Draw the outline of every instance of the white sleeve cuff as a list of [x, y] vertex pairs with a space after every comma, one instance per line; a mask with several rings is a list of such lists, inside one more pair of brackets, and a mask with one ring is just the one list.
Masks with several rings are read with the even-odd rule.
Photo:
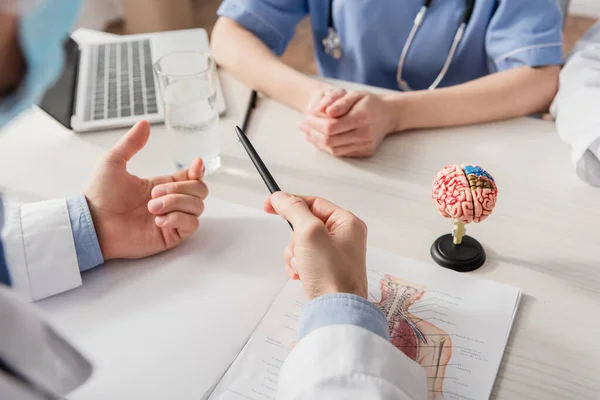
[[8, 222], [8, 233], [5, 238], [8, 266], [16, 290], [22, 293], [29, 293], [29, 300], [39, 300], [80, 286], [82, 282], [77, 259], [66, 201], [61, 199], [40, 202], [21, 206]]

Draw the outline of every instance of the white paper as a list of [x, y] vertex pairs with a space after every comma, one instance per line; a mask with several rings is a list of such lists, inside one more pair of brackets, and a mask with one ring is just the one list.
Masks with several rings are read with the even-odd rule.
[[[410, 357], [417, 360], [426, 371], [431, 399], [486, 399], [490, 396], [520, 298], [520, 292], [518, 288], [459, 274], [436, 266], [396, 256], [375, 249], [369, 250], [368, 263], [370, 300], [379, 304], [394, 328], [391, 332], [392, 342]], [[286, 357], [293, 348], [302, 306], [305, 299], [299, 282], [289, 282], [279, 295], [250, 340], [224, 377], [210, 398], [221, 400], [275, 400], [279, 371]], [[387, 292], [386, 300], [382, 302], [382, 290]]]
[[218, 382], [287, 282], [284, 270], [283, 252], [291, 235], [290, 228], [281, 218], [253, 209], [214, 199], [208, 199], [198, 232], [175, 249], [143, 260], [115, 261], [82, 274], [84, 282], [81, 287], [37, 303], [46, 313], [57, 328], [79, 349], [87, 355], [95, 367], [93, 376], [84, 386], [68, 396], [69, 400], [118, 399], [200, 399]]

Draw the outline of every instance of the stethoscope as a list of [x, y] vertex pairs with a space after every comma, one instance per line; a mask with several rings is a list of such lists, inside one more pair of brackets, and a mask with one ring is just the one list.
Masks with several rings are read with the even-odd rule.
[[[430, 7], [432, 0], [424, 0], [424, 4], [415, 18], [414, 23], [407, 40], [403, 48], [399, 61], [397, 71], [397, 82], [400, 89], [404, 91], [413, 91], [407, 81], [403, 79], [403, 71], [408, 53]], [[476, 0], [467, 0], [467, 6], [460, 25], [455, 35], [451, 48], [441, 71], [428, 90], [433, 90], [437, 88], [446, 75], [462, 40], [467, 27], [471, 19]], [[335, 28], [333, 20], [333, 0], [329, 0], [328, 21], [328, 35], [322, 41], [325, 53], [336, 59], [340, 59], [342, 55], [341, 44], [341, 40]]]

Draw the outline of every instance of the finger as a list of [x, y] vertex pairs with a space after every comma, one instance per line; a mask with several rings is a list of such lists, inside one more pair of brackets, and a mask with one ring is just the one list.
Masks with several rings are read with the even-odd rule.
[[204, 175], [205, 167], [202, 158], [195, 158], [190, 167], [184, 170], [178, 172], [172, 175], [174, 181], [199, 180], [203, 179]]
[[339, 99], [344, 97], [346, 95], [346, 91], [340, 88], [331, 89], [326, 91], [320, 101], [314, 109], [314, 112], [318, 113], [325, 116], [325, 110]]
[[332, 148], [330, 153], [336, 157], [352, 157], [356, 155], [361, 155], [361, 157], [365, 157], [371, 154], [370, 147], [368, 143], [356, 143], [352, 144], [344, 145]]
[[147, 121], [142, 120], [137, 123], [113, 146], [109, 152], [109, 157], [113, 162], [125, 163], [130, 160], [133, 156], [143, 148], [149, 139], [150, 131], [150, 127]]
[[192, 233], [196, 231], [199, 225], [199, 221], [197, 216], [192, 215], [181, 212], [173, 212], [168, 214], [160, 216], [155, 217], [155, 222], [158, 227], [163, 228], [167, 228], [176, 229], [180, 231], [180, 233]]
[[356, 129], [340, 134], [331, 136], [323, 134], [307, 126], [304, 126], [300, 129], [311, 139], [319, 143], [321, 147], [326, 147], [333, 148], [346, 145], [360, 143], [364, 143], [369, 141], [368, 137], [362, 129]]
[[368, 136], [363, 133], [365, 132], [361, 129], [357, 129], [338, 135], [332, 136], [328, 136], [326, 140], [325, 139], [325, 144], [330, 147], [335, 148], [349, 145], [358, 144], [364, 143], [369, 141]]
[[205, 169], [202, 158], [196, 158], [191, 164], [190, 168], [180, 171], [172, 175], [168, 175], [156, 177], [151, 179], [151, 183], [156, 186], [161, 184], [180, 181], [195, 180], [202, 180], [204, 176]]
[[[325, 199], [313, 196], [301, 195], [293, 195], [294, 198], [301, 199], [309, 209], [310, 213], [324, 223], [328, 221], [336, 212], [346, 211], [335, 204]], [[267, 200], [271, 202], [271, 206], [275, 211], [275, 206], [273, 204], [275, 195], [283, 192], [277, 192], [269, 197]]]
[[[365, 142], [362, 138], [358, 141], [354, 143], [342, 144], [345, 140], [338, 142], [331, 141], [332, 138], [336, 138], [339, 136], [346, 136], [347, 134], [332, 136], [327, 136], [315, 131], [305, 130], [307, 140], [321, 150], [335, 157], [349, 157], [357, 155], [364, 157], [372, 155], [371, 147], [369, 142]], [[354, 137], [350, 137], [346, 139], [350, 142]], [[325, 143], [334, 143], [335, 147], [327, 144]], [[357, 137], [362, 137], [359, 133]]]
[[285, 266], [286, 275], [287, 275], [289, 279], [294, 280], [300, 280], [300, 278], [298, 274], [294, 272], [294, 270], [288, 265]]
[[165, 196], [171, 194], [180, 194], [198, 197], [203, 200], [208, 196], [209, 191], [207, 186], [204, 182], [196, 180], [188, 180], [190, 181], [177, 182], [173, 182], [157, 185], [152, 189], [151, 196], [153, 199]]
[[335, 213], [344, 210], [334, 203], [322, 198], [314, 196], [300, 195], [295, 195], [295, 197], [299, 198], [305, 203], [312, 214], [323, 222], [327, 222]]
[[[324, 115], [323, 112], [318, 111], [323, 109], [338, 98], [345, 94], [345, 90], [340, 88], [326, 88], [318, 91], [312, 96], [309, 102], [309, 106], [307, 108], [307, 114], [319, 114]], [[326, 100], [330, 98], [333, 100]]]
[[358, 118], [351, 114], [339, 119], [318, 117], [316, 116], [308, 115], [304, 125], [306, 125], [326, 135], [334, 135], [344, 133], [357, 128], [359, 124]]
[[[284, 258], [285, 264], [291, 268], [293, 270], [291, 263], [292, 258], [294, 258], [293, 247], [292, 249], [291, 245], [288, 245], [284, 252]], [[293, 271], [296, 272], [297, 274], [297, 271]]]
[[363, 149], [347, 153], [344, 157], [353, 158], [365, 158], [373, 156], [373, 152], [371, 149], [367, 148], [363, 148]]
[[305, 131], [306, 139], [316, 147], [321, 150], [335, 157], [351, 157], [350, 153], [355, 154], [359, 152], [362, 153], [367, 153], [366, 147], [369, 145], [366, 143], [351, 143], [347, 145], [339, 145], [335, 147], [326, 145], [326, 143], [331, 142], [328, 139], [347, 135], [325, 136], [317, 132], [309, 132]]
[[188, 170], [188, 174], [187, 175], [189, 180], [201, 180], [204, 178], [205, 170], [205, 166], [202, 159], [200, 158], [195, 158]]
[[271, 204], [276, 213], [291, 223], [295, 232], [301, 232], [305, 230], [318, 229], [320, 224], [324, 230], [324, 225], [322, 225], [320, 220], [313, 215], [305, 202], [301, 199], [290, 195], [284, 192], [276, 192], [271, 197]]
[[293, 235], [292, 240], [284, 252], [284, 258], [286, 266], [286, 272], [289, 278], [293, 280], [299, 280], [299, 274], [298, 269], [296, 265], [296, 261], [295, 256], [293, 250], [295, 245]]
[[148, 204], [148, 210], [153, 214], [158, 215], [162, 215], [173, 212], [178, 211], [197, 216], [200, 216], [204, 209], [204, 202], [198, 197], [180, 194], [172, 194], [150, 200]]
[[276, 215], [277, 213], [273, 207], [271, 203], [271, 196], [269, 196], [264, 200], [263, 205], [263, 210], [269, 214]]
[[300, 129], [305, 135], [305, 138], [316, 147], [324, 151], [329, 152], [326, 145], [325, 146], [325, 141], [327, 136], [316, 130], [307, 125], [301, 124]]
[[351, 92], [338, 99], [333, 103], [328, 106], [324, 111], [327, 116], [331, 118], [338, 118], [345, 115], [349, 113], [356, 103], [364, 97], [366, 96], [366, 93], [360, 92]]

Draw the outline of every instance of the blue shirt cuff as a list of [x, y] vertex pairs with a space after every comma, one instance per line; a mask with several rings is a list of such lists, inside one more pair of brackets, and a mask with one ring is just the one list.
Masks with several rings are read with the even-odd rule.
[[304, 305], [302, 312], [297, 340], [299, 341], [311, 332], [322, 327], [333, 325], [354, 325], [368, 330], [380, 336], [389, 342], [390, 338], [388, 324], [384, 314], [379, 308], [369, 301], [355, 295], [347, 294], [329, 294], [317, 298]]
[[555, 65], [561, 65], [564, 63], [562, 42], [549, 43], [551, 44], [529, 46], [514, 50], [501, 56], [494, 60], [497, 71], [503, 71], [528, 66], [532, 68]]
[[82, 272], [90, 269], [102, 264], [104, 261], [99, 243], [85, 195], [81, 195], [67, 200], [67, 206], [70, 219], [73, 236], [79, 268]]

